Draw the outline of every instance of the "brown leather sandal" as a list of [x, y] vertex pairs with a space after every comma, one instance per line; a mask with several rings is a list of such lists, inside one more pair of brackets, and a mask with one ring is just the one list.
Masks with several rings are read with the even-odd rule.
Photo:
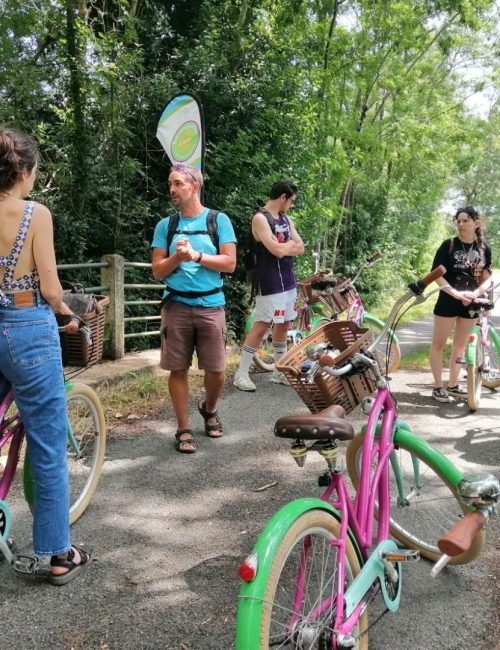
[[[208, 437], [215, 438], [220, 438], [223, 434], [223, 428], [218, 416], [217, 410], [213, 412], [208, 412], [205, 408], [207, 402], [203, 401], [198, 404], [198, 410], [204, 420], [204, 425], [205, 433]], [[217, 422], [213, 424], [209, 424], [208, 420], [215, 417], [217, 420]]]
[[181, 429], [176, 432], [175, 437], [175, 449], [181, 453], [192, 453], [196, 452], [197, 447], [190, 429]]

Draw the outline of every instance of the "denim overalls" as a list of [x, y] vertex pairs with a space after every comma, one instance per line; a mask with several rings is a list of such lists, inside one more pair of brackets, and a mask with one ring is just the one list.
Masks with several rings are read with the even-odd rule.
[[[13, 272], [30, 224], [34, 204], [28, 203], [24, 213], [19, 232], [10, 256], [0, 257], [0, 266], [5, 267], [6, 271], [0, 289], [0, 398], [4, 397], [11, 385], [14, 397], [24, 425], [35, 482], [35, 497], [33, 532], [33, 545], [35, 554], [52, 556], [69, 550], [71, 546], [69, 527], [69, 491], [66, 452], [67, 438], [67, 411], [59, 336], [54, 312], [41, 296], [38, 290], [38, 278], [35, 269], [32, 274], [13, 281]], [[23, 301], [17, 300], [16, 295], [26, 297]], [[33, 304], [19, 306], [20, 302]]]

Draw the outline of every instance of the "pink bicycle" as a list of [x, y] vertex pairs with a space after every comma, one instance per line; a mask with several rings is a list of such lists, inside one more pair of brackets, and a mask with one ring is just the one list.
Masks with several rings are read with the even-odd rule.
[[[388, 610], [395, 611], [400, 606], [402, 564], [422, 556], [438, 562], [432, 571], [435, 576], [446, 563], [464, 564], [478, 556], [484, 543], [484, 526], [500, 496], [500, 482], [490, 475], [465, 478], [452, 463], [397, 419], [397, 406], [373, 352], [377, 341], [367, 346], [370, 334], [351, 323], [333, 322], [319, 329], [311, 346], [305, 341], [287, 354], [278, 368], [310, 388], [314, 396], [307, 404], [316, 413], [281, 418], [275, 425], [275, 436], [292, 439], [291, 454], [301, 467], [309, 452], [320, 452], [329, 469], [318, 478], [325, 490], [321, 498], [302, 498], [287, 504], [270, 520], [247, 559], [240, 566], [241, 585], [237, 617], [236, 650], [266, 650], [273, 648], [320, 650], [348, 648], [368, 649], [368, 604], [380, 594]], [[357, 436], [345, 417], [346, 409], [337, 403], [319, 410], [337, 382], [337, 395], [344, 391], [347, 405], [354, 406], [353, 392], [363, 395], [362, 406], [369, 413], [366, 425]], [[393, 323], [404, 304], [416, 296], [415, 302], [423, 302], [425, 286], [445, 272], [443, 268], [410, 285], [410, 290], [395, 303], [388, 323]], [[337, 440], [347, 441], [347, 468], [356, 491], [351, 498], [342, 471], [338, 464]], [[390, 538], [391, 534], [409, 548], [403, 550]], [[345, 346], [338, 345], [342, 327]], [[290, 356], [304, 366], [289, 364]], [[366, 391], [358, 381], [361, 376], [366, 383]], [[366, 396], [376, 386], [375, 398]], [[337, 350], [335, 359], [329, 354], [334, 346]]]

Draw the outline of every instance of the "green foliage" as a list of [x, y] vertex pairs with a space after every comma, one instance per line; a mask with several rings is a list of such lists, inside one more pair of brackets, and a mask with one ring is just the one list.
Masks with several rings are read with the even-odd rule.
[[[380, 249], [384, 259], [362, 280], [367, 303], [376, 303], [378, 296], [428, 270], [435, 248], [447, 229], [439, 210], [450, 189], [480, 206], [487, 216], [489, 237], [500, 251], [498, 106], [486, 117], [471, 116], [463, 99], [479, 85], [460, 72], [466, 66], [487, 65], [493, 88], [498, 74], [498, 49], [491, 15], [494, 0], [401, 0], [397, 2], [301, 0], [220, 0], [182, 0], [166, 3], [161, 0], [57, 0], [20, 5], [18, 0], [0, 0], [0, 122], [20, 127], [38, 138], [43, 159], [36, 196], [54, 212], [57, 254], [60, 262], [94, 261], [106, 253], [121, 253], [130, 261], [149, 261], [149, 245], [156, 222], [170, 210], [165, 187], [168, 161], [155, 136], [158, 118], [167, 100], [179, 91], [194, 91], [204, 106], [207, 146], [205, 203], [229, 214], [241, 241], [246, 235], [251, 214], [266, 200], [268, 188], [279, 177], [292, 177], [301, 187], [295, 222], [306, 243], [306, 255], [296, 263], [300, 276], [312, 273], [311, 250], [320, 251], [322, 266], [333, 266], [338, 274], [350, 275], [367, 253]], [[241, 264], [226, 285], [231, 329], [237, 336], [248, 296]]]

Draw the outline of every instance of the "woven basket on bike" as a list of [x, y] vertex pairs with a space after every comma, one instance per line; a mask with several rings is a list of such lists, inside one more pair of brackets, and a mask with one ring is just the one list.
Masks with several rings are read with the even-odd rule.
[[307, 375], [301, 374], [300, 370], [307, 359], [306, 348], [314, 344], [323, 343], [331, 343], [340, 353], [335, 359], [335, 366], [341, 365], [360, 348], [369, 344], [371, 340], [369, 330], [359, 327], [351, 321], [333, 321], [322, 326], [312, 333], [286, 353], [277, 365], [277, 369], [285, 374], [290, 384], [296, 391], [312, 413], [318, 412], [331, 404], [339, 404], [349, 413], [360, 403], [363, 398], [372, 394], [375, 388], [375, 379], [369, 371], [345, 377], [335, 377], [320, 369], [316, 374], [313, 382], [309, 384]]
[[336, 287], [332, 287], [329, 291], [320, 290], [311, 288], [313, 283], [322, 281], [332, 274], [328, 271], [322, 271], [311, 276], [298, 283], [298, 288], [308, 305], [313, 305], [320, 303], [326, 307], [333, 316], [339, 313], [337, 302], [334, 297], [336, 291]]
[[[313, 305], [319, 302], [325, 306], [333, 317], [347, 310], [357, 296], [355, 289], [350, 287], [351, 280], [343, 278], [334, 278], [330, 271], [323, 271], [313, 275], [298, 283], [298, 287], [308, 305]], [[335, 281], [335, 285], [325, 289], [321, 289], [313, 288], [312, 284], [321, 282], [330, 279]]]
[[105, 317], [105, 309], [109, 303], [109, 296], [95, 295], [95, 305], [91, 312], [78, 314], [85, 322], [91, 333], [91, 343], [89, 344], [85, 336], [80, 330], [74, 333], [60, 332], [60, 337], [62, 352], [63, 366], [76, 366], [81, 367], [94, 364], [101, 360], [103, 352]]
[[336, 291], [334, 294], [334, 298], [337, 304], [338, 312], [341, 313], [347, 310], [356, 299], [358, 295], [356, 290], [352, 283], [351, 279], [339, 278]]

